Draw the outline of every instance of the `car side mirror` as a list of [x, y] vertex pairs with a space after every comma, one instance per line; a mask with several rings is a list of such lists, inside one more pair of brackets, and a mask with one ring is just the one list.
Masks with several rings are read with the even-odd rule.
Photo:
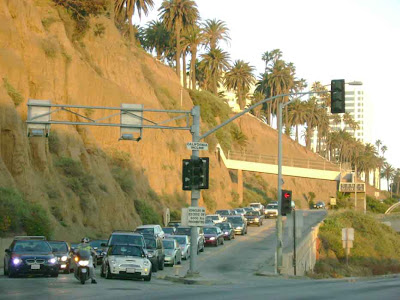
[[107, 247], [107, 244], [105, 243], [101, 243], [101, 247]]
[[9, 254], [11, 252], [10, 249], [5, 249], [5, 253]]

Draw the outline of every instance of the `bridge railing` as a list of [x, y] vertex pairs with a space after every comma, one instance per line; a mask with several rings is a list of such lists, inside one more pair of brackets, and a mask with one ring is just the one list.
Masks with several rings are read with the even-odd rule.
[[[316, 169], [334, 171], [340, 171], [340, 166], [332, 163], [328, 161], [295, 158], [283, 157], [282, 161], [282, 165], [285, 166], [296, 167], [301, 168]], [[276, 165], [278, 164], [278, 156], [257, 154], [245, 152], [232, 151], [228, 151], [227, 159], [234, 160], [239, 160], [253, 162], [269, 164]]]

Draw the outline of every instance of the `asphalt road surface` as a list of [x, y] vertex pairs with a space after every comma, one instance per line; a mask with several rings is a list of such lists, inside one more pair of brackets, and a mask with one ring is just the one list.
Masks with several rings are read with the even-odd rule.
[[[236, 236], [235, 240], [225, 242], [223, 246], [206, 248], [205, 252], [199, 255], [200, 284], [192, 285], [171, 282], [163, 279], [166, 275], [173, 276], [178, 271], [182, 276], [187, 271], [189, 262], [185, 260], [180, 268], [166, 267], [164, 271], [160, 271], [155, 274], [150, 282], [146, 282], [138, 280], [123, 280], [117, 279], [107, 280], [99, 276], [99, 268], [96, 269], [98, 285], [89, 284], [81, 285], [72, 274], [66, 275], [62, 274], [57, 278], [44, 278], [40, 277], [26, 278], [10, 278], [0, 275], [0, 299], [69, 299], [73, 298], [84, 299], [125, 299], [129, 298], [140, 299], [204, 299], [208, 298], [221, 299], [345, 299], [400, 299], [400, 278], [395, 276], [364, 279], [347, 279], [313, 280], [305, 278], [293, 279], [287, 279], [280, 277], [267, 277], [254, 275], [260, 270], [273, 272], [274, 268], [275, 236], [275, 220], [265, 220], [264, 225], [260, 227], [250, 227], [246, 236]], [[312, 213], [314, 217], [310, 218], [310, 222], [315, 222], [316, 215]]]

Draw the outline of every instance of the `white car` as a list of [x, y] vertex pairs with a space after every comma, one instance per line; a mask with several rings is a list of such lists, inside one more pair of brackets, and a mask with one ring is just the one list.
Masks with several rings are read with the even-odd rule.
[[151, 234], [151, 235], [159, 237], [163, 239], [165, 238], [165, 234], [160, 225], [140, 225], [142, 226], [138, 226], [135, 231], [140, 233], [143, 234]]
[[260, 212], [264, 213], [264, 206], [260, 203], [250, 203], [249, 206], [250, 207], [254, 208], [256, 211], [260, 211]]
[[278, 205], [276, 204], [271, 204], [271, 203], [267, 205], [264, 212], [266, 218], [275, 217], [279, 216], [278, 215]]
[[225, 221], [225, 217], [224, 219], [221, 215], [217, 214], [213, 214], [211, 215], [206, 215], [210, 218], [211, 218], [214, 224], [221, 223]]
[[187, 260], [190, 256], [190, 244], [189, 237], [185, 235], [175, 235], [170, 237], [177, 241], [181, 250], [182, 258], [182, 259]]
[[145, 281], [150, 281], [152, 273], [151, 272], [151, 263], [149, 259], [147, 259], [146, 255], [141, 246], [117, 244], [111, 246], [108, 250], [106, 255], [103, 259], [103, 266], [101, 270], [101, 276], [107, 278], [105, 279], [110, 279], [114, 277], [141, 278]]

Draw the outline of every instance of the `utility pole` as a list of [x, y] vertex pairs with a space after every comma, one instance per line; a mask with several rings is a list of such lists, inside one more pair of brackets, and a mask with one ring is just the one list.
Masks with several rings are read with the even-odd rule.
[[283, 232], [282, 215], [281, 206], [282, 208], [282, 186], [283, 182], [282, 173], [282, 115], [283, 105], [280, 101], [278, 104], [278, 118], [277, 122], [278, 128], [278, 214], [276, 226], [277, 238], [277, 246], [276, 250], [277, 258], [277, 271], [280, 275], [282, 271], [283, 259], [283, 243], [282, 236]]

